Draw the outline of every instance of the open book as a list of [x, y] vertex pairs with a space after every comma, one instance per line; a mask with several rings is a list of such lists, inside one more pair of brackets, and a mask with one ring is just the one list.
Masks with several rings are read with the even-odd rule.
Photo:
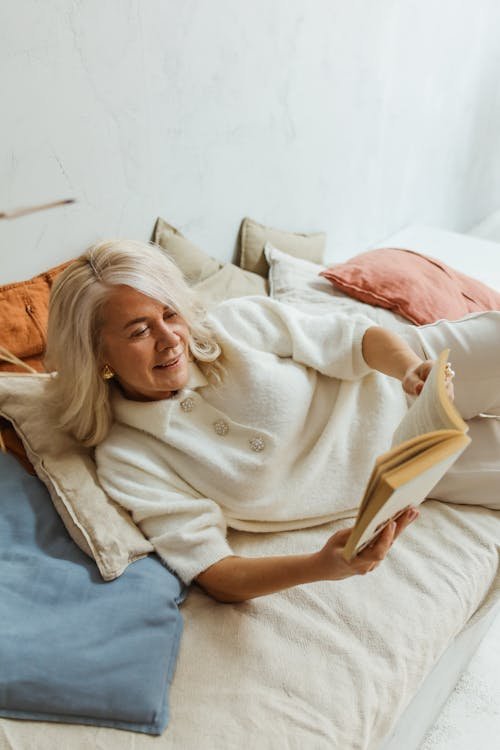
[[416, 506], [424, 501], [433, 488], [471, 441], [466, 434], [468, 427], [446, 392], [446, 375], [445, 370], [449, 348], [440, 354], [426, 380], [420, 394], [410, 407], [393, 435], [392, 449], [377, 458], [366, 488], [353, 529], [343, 550], [343, 557], [348, 561], [361, 551], [390, 521], [395, 519], [411, 505]]

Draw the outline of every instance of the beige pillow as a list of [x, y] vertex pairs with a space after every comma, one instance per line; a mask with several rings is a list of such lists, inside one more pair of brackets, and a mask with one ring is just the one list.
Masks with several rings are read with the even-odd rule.
[[246, 271], [231, 263], [227, 263], [216, 273], [193, 287], [199, 295], [206, 308], [210, 309], [225, 300], [237, 297], [268, 294], [268, 281], [257, 274]]
[[267, 278], [269, 267], [264, 254], [265, 243], [269, 241], [283, 252], [292, 256], [320, 264], [322, 263], [325, 249], [326, 233], [303, 234], [287, 232], [264, 226], [249, 218], [245, 218], [242, 223], [240, 238], [240, 264], [241, 268], [258, 274]]
[[314, 312], [320, 315], [335, 309], [351, 314], [360, 313], [375, 321], [378, 325], [403, 334], [410, 327], [414, 327], [405, 318], [389, 310], [362, 302], [336, 288], [326, 279], [319, 275], [324, 266], [290, 256], [275, 248], [268, 242], [265, 249], [265, 255], [270, 267], [268, 279], [270, 296], [280, 301], [302, 306], [309, 312]]
[[267, 280], [259, 275], [245, 270], [231, 263], [222, 263], [212, 258], [187, 240], [178, 230], [158, 216], [151, 239], [169, 254], [183, 272], [187, 280], [199, 294], [203, 303], [209, 309], [227, 299], [245, 296], [269, 294]]
[[80, 446], [76, 440], [54, 428], [46, 400], [51, 374], [0, 373], [0, 414], [12, 423], [38, 476], [47, 487], [54, 505], [71, 537], [80, 548], [95, 561], [103, 580], [112, 580], [121, 575], [130, 563], [149, 554], [154, 549], [133, 521], [129, 513], [108, 497], [98, 484], [92, 450]]
[[223, 264], [207, 254], [183, 236], [181, 232], [158, 216], [152, 235], [151, 240], [167, 252], [184, 274], [189, 283], [196, 284], [211, 276], [222, 268]]

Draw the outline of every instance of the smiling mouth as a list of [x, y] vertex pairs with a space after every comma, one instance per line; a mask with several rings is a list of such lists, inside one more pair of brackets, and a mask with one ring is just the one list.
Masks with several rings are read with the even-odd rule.
[[167, 369], [174, 368], [179, 362], [182, 356], [182, 352], [177, 358], [167, 363], [157, 365], [152, 369]]

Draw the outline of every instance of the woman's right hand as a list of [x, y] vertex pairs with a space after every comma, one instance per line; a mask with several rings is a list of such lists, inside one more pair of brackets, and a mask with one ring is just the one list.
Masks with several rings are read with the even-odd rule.
[[352, 530], [352, 527], [341, 530], [332, 535], [321, 550], [317, 554], [318, 571], [322, 580], [340, 580], [355, 575], [364, 575], [377, 567], [385, 557], [394, 541], [410, 523], [418, 517], [419, 512], [415, 507], [411, 507], [396, 520], [387, 525], [367, 547], [349, 562], [345, 561], [342, 555], [343, 549]]
[[396, 520], [395, 528], [386, 528], [353, 560], [348, 563], [342, 558], [342, 552], [352, 528], [342, 530], [331, 536], [322, 549], [318, 552], [280, 556], [260, 557], [244, 557], [229, 555], [211, 565], [194, 579], [207, 593], [219, 602], [228, 603], [237, 603], [299, 585], [322, 580], [337, 580], [359, 574], [364, 574], [378, 565], [385, 556], [394, 540], [413, 519], [407, 511]]

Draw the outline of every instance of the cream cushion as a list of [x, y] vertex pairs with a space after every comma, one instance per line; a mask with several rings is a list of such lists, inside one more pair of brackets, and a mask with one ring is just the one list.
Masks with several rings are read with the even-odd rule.
[[183, 236], [180, 231], [158, 216], [151, 239], [165, 251], [181, 270], [189, 284], [198, 292], [202, 302], [209, 309], [227, 299], [251, 295], [267, 295], [267, 280], [256, 274], [242, 269], [231, 263], [222, 263], [211, 257]]
[[197, 284], [193, 287], [200, 297], [206, 308], [210, 309], [225, 300], [244, 296], [263, 295], [268, 296], [268, 285], [267, 280], [256, 274], [242, 269], [233, 264], [227, 263], [221, 269], [211, 276]]
[[180, 269], [190, 284], [196, 284], [211, 276], [222, 268], [223, 264], [210, 256], [191, 242], [175, 227], [171, 225], [162, 218], [158, 216], [152, 235], [151, 240], [167, 253]]
[[117, 578], [131, 562], [148, 555], [154, 548], [134, 523], [129, 513], [108, 497], [98, 484], [92, 450], [80, 446], [76, 440], [56, 429], [47, 404], [48, 386], [53, 375], [48, 373], [27, 374], [15, 373], [0, 373], [0, 415], [11, 422], [24, 445], [27, 454], [38, 476], [46, 486], [56, 509], [72, 539], [88, 555], [94, 559], [103, 579], [110, 580]]
[[319, 300], [323, 301], [334, 294], [335, 290], [331, 283], [319, 274], [326, 269], [324, 265], [293, 257], [277, 248], [267, 240], [264, 251], [269, 268], [268, 279], [270, 296], [277, 299], [281, 299], [285, 297], [296, 300], [303, 300], [310, 301]]
[[325, 249], [326, 233], [305, 234], [282, 231], [265, 226], [247, 217], [242, 222], [240, 238], [240, 267], [265, 277], [268, 275], [268, 265], [264, 253], [266, 241], [270, 242], [282, 251], [292, 256], [316, 263], [322, 263]]
[[291, 303], [308, 311], [320, 314], [330, 311], [333, 307], [344, 312], [360, 313], [375, 321], [379, 325], [401, 333], [409, 327], [413, 327], [405, 318], [387, 309], [367, 304], [355, 299], [334, 287], [330, 282], [319, 274], [325, 267], [319, 264], [293, 257], [283, 252], [267, 242], [265, 246], [265, 254], [269, 267], [269, 293], [271, 297], [285, 303]]

